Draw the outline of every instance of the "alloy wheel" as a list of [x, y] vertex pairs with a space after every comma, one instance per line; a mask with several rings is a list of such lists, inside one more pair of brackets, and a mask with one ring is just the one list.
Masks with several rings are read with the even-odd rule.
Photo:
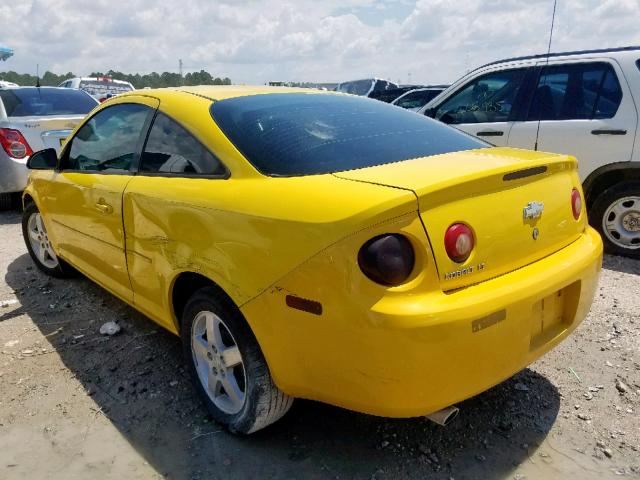
[[51, 245], [41, 214], [36, 212], [30, 216], [27, 225], [29, 241], [31, 247], [35, 255], [41, 263], [41, 264], [50, 269], [58, 267], [59, 263], [58, 259]]
[[216, 407], [225, 413], [232, 415], [241, 411], [245, 403], [246, 397], [246, 375], [243, 360], [239, 348], [228, 327], [220, 317], [211, 311], [201, 311], [195, 316], [191, 336], [191, 350], [198, 377], [207, 394]]

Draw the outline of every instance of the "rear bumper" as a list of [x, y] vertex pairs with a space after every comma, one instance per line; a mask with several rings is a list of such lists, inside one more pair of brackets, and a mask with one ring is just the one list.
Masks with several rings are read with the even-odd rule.
[[26, 167], [26, 159], [19, 160], [9, 157], [3, 152], [0, 149], [0, 193], [5, 193], [22, 192], [26, 186], [28, 175], [28, 170]]
[[504, 380], [528, 365], [560, 342], [575, 329], [588, 313], [596, 287], [602, 259], [602, 241], [594, 230], [588, 227], [578, 240], [554, 254], [511, 273], [451, 293], [431, 292], [420, 294], [383, 296], [372, 304], [344, 292], [339, 281], [327, 278], [324, 286], [316, 282], [317, 296], [326, 308], [321, 316], [285, 308], [285, 294], [304, 290], [301, 286], [308, 282], [312, 265], [293, 273], [271, 291], [265, 293], [242, 308], [262, 347], [274, 378], [279, 387], [291, 395], [314, 399], [371, 414], [394, 417], [407, 417], [424, 415], [475, 395]]

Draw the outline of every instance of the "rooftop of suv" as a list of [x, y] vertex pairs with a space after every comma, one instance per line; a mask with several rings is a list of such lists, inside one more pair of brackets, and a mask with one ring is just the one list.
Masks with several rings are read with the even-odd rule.
[[503, 59], [490, 62], [480, 66], [473, 70], [474, 71], [493, 65], [504, 63], [528, 60], [542, 59], [560, 57], [584, 55], [595, 54], [640, 51], [640, 46], [628, 46], [624, 47], [618, 47], [599, 49], [595, 49], [574, 51], [545, 53], [525, 56], [513, 57]]

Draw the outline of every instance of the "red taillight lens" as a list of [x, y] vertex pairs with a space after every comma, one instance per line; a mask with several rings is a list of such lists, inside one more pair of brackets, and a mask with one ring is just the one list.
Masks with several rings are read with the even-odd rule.
[[461, 263], [465, 262], [469, 257], [475, 245], [474, 235], [470, 227], [462, 223], [455, 223], [449, 227], [445, 234], [444, 243], [448, 255], [454, 262]]
[[573, 188], [571, 196], [571, 202], [573, 215], [576, 220], [578, 220], [580, 216], [582, 208], [582, 198], [580, 192], [575, 188]]
[[21, 159], [31, 155], [33, 152], [23, 135], [17, 130], [4, 128], [0, 128], [0, 143], [7, 154], [14, 158]]

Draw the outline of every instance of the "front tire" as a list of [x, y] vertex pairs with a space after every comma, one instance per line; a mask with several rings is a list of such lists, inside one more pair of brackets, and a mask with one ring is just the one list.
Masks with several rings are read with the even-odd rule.
[[205, 287], [195, 292], [186, 305], [183, 313], [181, 333], [184, 357], [196, 388], [214, 419], [234, 433], [248, 434], [261, 429], [280, 419], [291, 407], [293, 398], [280, 391], [273, 381], [264, 357], [254, 336], [238, 308], [223, 294], [212, 287]]
[[640, 182], [624, 182], [615, 185], [602, 192], [596, 199], [591, 209], [589, 219], [592, 226], [602, 234], [605, 252], [635, 258], [640, 258]]
[[42, 216], [34, 203], [30, 203], [24, 208], [22, 219], [22, 227], [23, 237], [29, 253], [32, 259], [38, 268], [46, 274], [54, 277], [63, 278], [72, 276], [74, 272], [72, 268], [63, 260], [57, 256], [49, 239], [47, 231]]

